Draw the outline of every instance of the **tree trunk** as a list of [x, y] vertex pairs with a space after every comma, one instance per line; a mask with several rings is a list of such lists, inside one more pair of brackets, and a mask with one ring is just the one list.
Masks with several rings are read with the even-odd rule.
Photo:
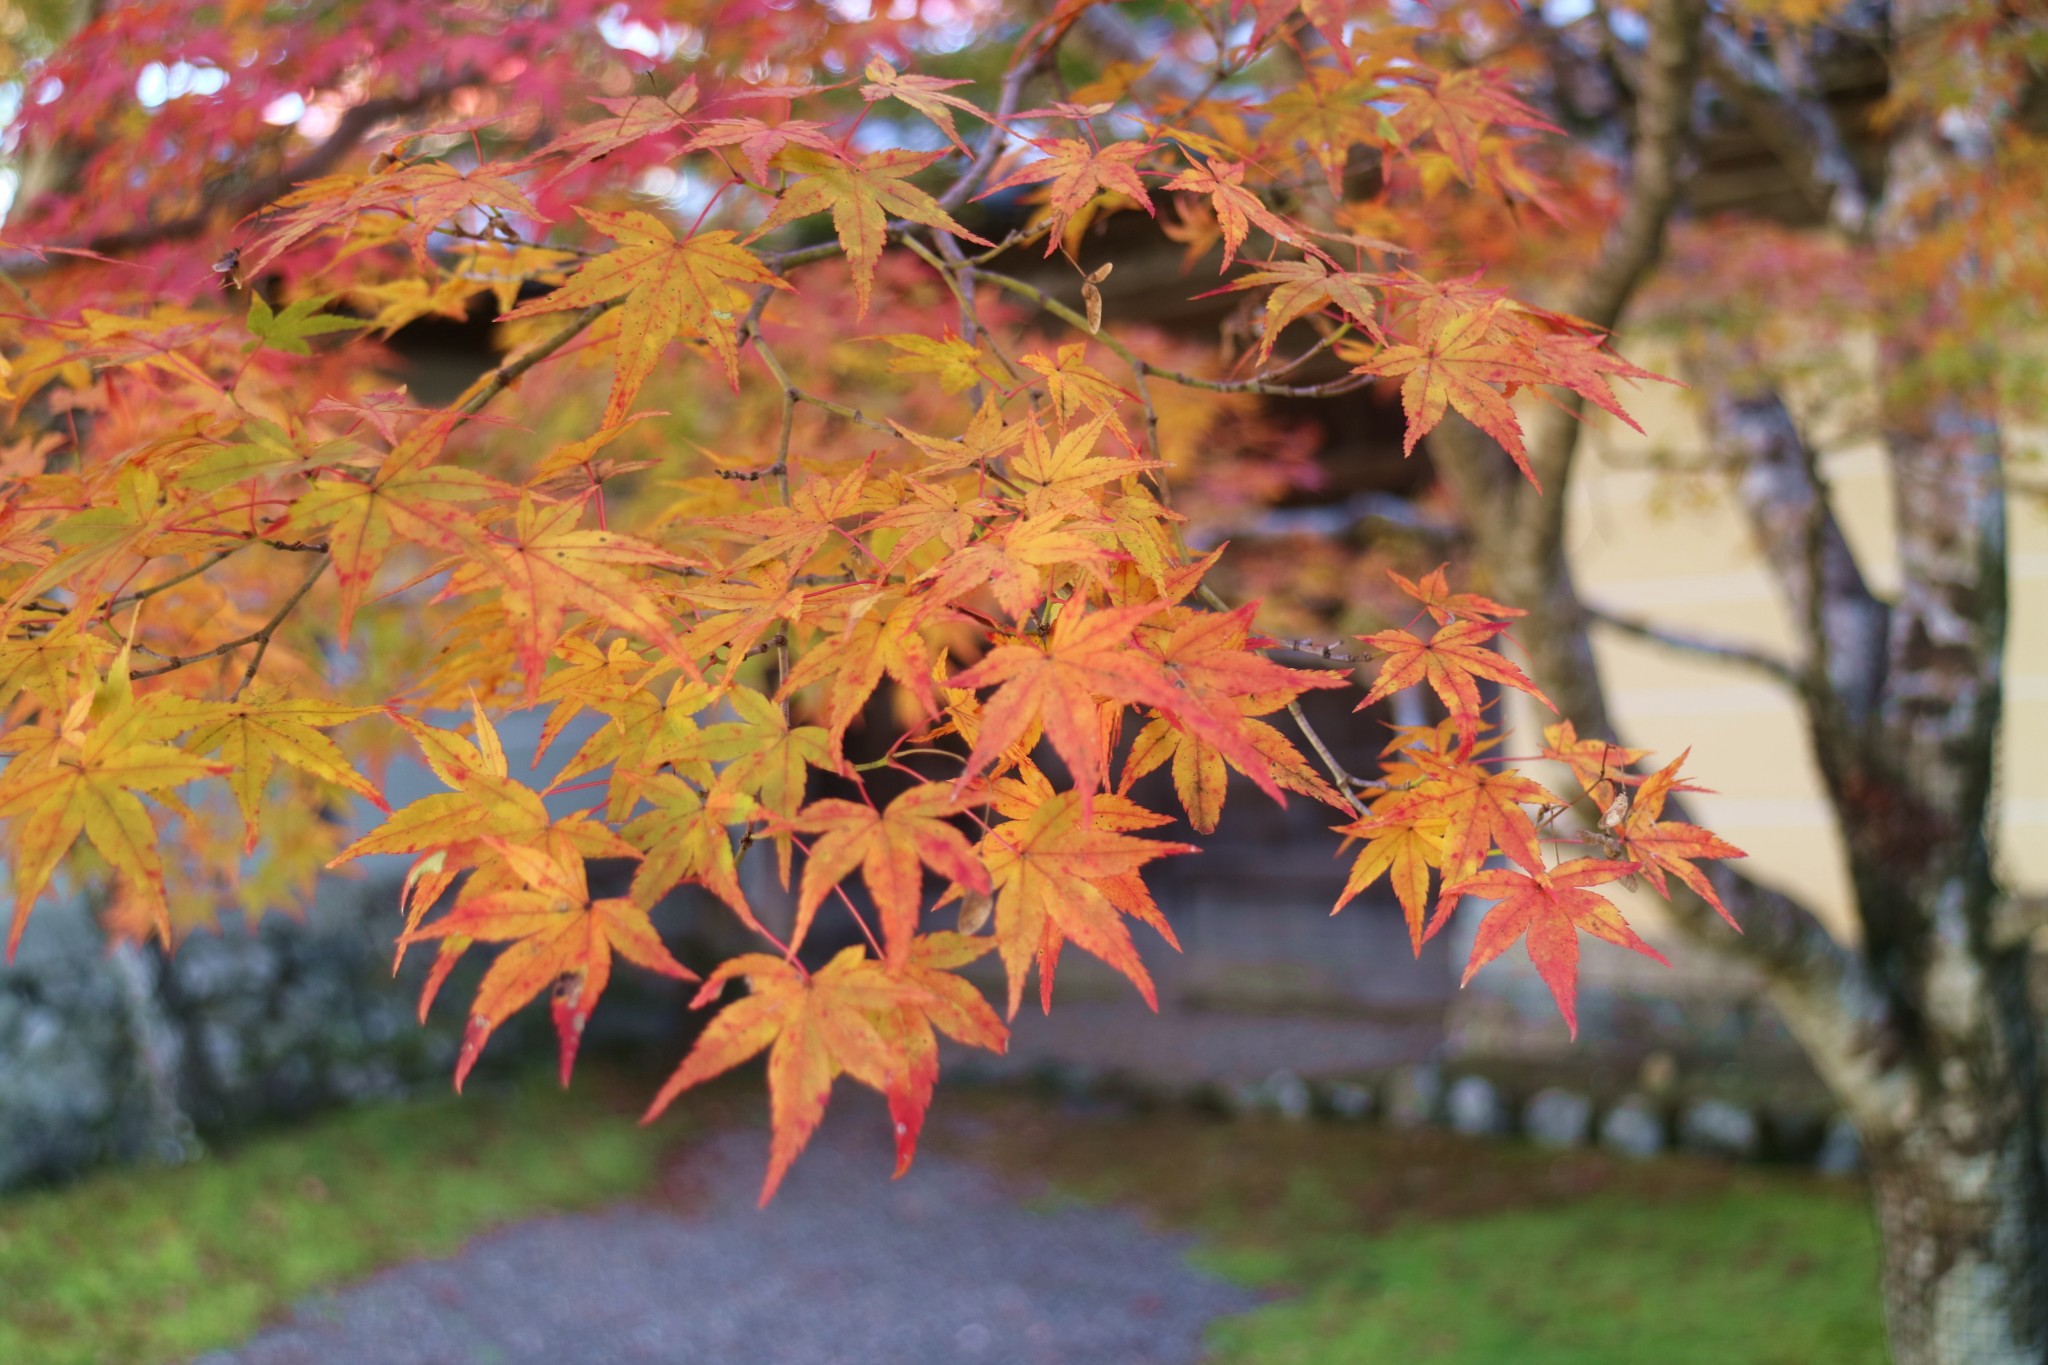
[[1919, 1102], [1895, 1121], [1861, 1114], [1884, 1255], [1882, 1287], [1893, 1365], [2038, 1365], [2048, 1358], [2048, 1178], [2044, 1178], [2041, 1081], [2028, 1014], [2025, 951], [2009, 950], [1973, 963], [1981, 1026], [1974, 1037], [1917, 1058]]

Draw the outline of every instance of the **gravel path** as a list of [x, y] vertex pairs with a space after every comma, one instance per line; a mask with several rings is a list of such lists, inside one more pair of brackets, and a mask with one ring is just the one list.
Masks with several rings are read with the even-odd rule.
[[1193, 1365], [1208, 1320], [1252, 1306], [1252, 1294], [1197, 1273], [1184, 1262], [1185, 1240], [1159, 1236], [1122, 1211], [1072, 1207], [1028, 1210], [983, 1170], [927, 1154], [902, 1181], [891, 1184], [882, 1115], [843, 1097], [767, 1212], [753, 1208], [765, 1155], [764, 1132], [733, 1132], [711, 1139], [682, 1161], [671, 1182], [686, 1191], [676, 1210], [645, 1206], [531, 1221], [480, 1238], [452, 1259], [401, 1266], [353, 1288], [302, 1303], [291, 1321], [264, 1332], [239, 1350], [205, 1355], [197, 1365], [935, 1365]]

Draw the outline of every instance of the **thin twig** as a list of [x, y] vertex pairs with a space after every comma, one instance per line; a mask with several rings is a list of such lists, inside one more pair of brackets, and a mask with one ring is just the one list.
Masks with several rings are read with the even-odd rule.
[[[243, 647], [254, 644], [259, 646], [241, 685], [246, 686], [268, 645], [269, 640], [310, 589], [329, 563], [328, 557], [322, 556], [314, 571], [282, 605], [276, 614], [262, 627], [245, 635], [191, 655], [160, 655], [165, 661], [162, 665], [134, 672], [131, 676], [137, 680], [173, 672], [196, 663], [223, 656]], [[234, 695], [239, 696], [242, 687], [238, 686]]]
[[1786, 661], [1746, 646], [1710, 640], [1657, 626], [1587, 604], [1584, 609], [1590, 619], [1626, 634], [1673, 650], [1710, 658], [1759, 671], [1794, 691], [1801, 691], [1805, 685], [1798, 671]]
[[239, 682], [229, 700], [237, 700], [254, 680], [274, 635], [297, 605], [309, 592], [331, 562], [330, 558], [323, 555], [316, 562], [312, 571], [293, 594], [283, 602], [271, 619], [259, 632], [255, 641], [256, 647]]
[[[1337, 788], [1357, 815], [1364, 817], [1368, 810], [1355, 794], [1358, 789], [1377, 785], [1348, 772], [1310, 721], [1296, 699], [1287, 703], [1288, 712], [1325, 766]], [[1220, 612], [1227, 612], [1233, 609], [1213, 590], [1204, 583], [1196, 591], [1211, 608]]]

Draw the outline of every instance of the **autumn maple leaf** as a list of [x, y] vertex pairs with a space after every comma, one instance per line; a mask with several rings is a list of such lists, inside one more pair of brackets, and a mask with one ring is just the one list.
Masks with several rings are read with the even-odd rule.
[[355, 840], [327, 863], [331, 869], [368, 854], [421, 854], [408, 874], [402, 895], [408, 906], [407, 929], [414, 927], [461, 870], [490, 860], [491, 837], [536, 847], [552, 844], [565, 860], [571, 850], [589, 857], [634, 857], [637, 853], [603, 825], [576, 816], [554, 823], [536, 790], [511, 777], [503, 744], [483, 707], [472, 698], [475, 740], [401, 716], [399, 722], [417, 743], [429, 768], [451, 791], [426, 795], [392, 813], [382, 824]]
[[379, 791], [351, 763], [338, 744], [322, 731], [375, 712], [375, 708], [353, 707], [289, 697], [265, 686], [235, 700], [216, 702], [169, 696], [154, 703], [167, 716], [175, 716], [191, 727], [183, 746], [196, 755], [218, 754], [231, 767], [227, 781], [245, 821], [245, 852], [254, 850], [259, 833], [258, 818], [265, 793], [278, 761], [358, 795], [386, 814], [390, 810]]
[[72, 845], [83, 835], [120, 875], [128, 894], [139, 897], [164, 942], [170, 939], [164, 875], [155, 826], [137, 793], [162, 791], [225, 772], [227, 766], [165, 742], [191, 723], [163, 710], [168, 698], [137, 697], [130, 682], [128, 653], [124, 650], [105, 680], [85, 673], [74, 701], [54, 727], [22, 726], [7, 734], [5, 751], [13, 755], [0, 771], [0, 817], [14, 820], [8, 861], [12, 864], [16, 906], [6, 952], [11, 962], [33, 904]]
[[[527, 884], [522, 888], [489, 890], [462, 898], [443, 918], [405, 933], [400, 944], [437, 940], [465, 945], [474, 942], [507, 942], [479, 985], [464, 1033], [453, 1082], [459, 1091], [494, 1028], [545, 989], [552, 989], [552, 1014], [558, 1034], [561, 1082], [567, 1086], [585, 1024], [608, 983], [614, 952], [635, 964], [676, 979], [693, 980], [697, 977], [669, 954], [642, 906], [627, 898], [590, 899], [582, 858], [561, 862], [538, 849], [494, 838], [488, 841]], [[439, 983], [439, 974], [428, 982], [429, 995]]]
[[1499, 902], [1481, 920], [1461, 985], [1517, 941], [1525, 939], [1528, 955], [1553, 995], [1572, 1035], [1576, 1038], [1576, 979], [1580, 931], [1668, 964], [1659, 952], [1641, 939], [1607, 898], [1586, 888], [1615, 881], [1639, 870], [1635, 863], [1581, 858], [1550, 868], [1488, 870], [1445, 887], [1445, 899], [1466, 895]]
[[1032, 963], [1051, 945], [1055, 958], [1059, 942], [1071, 940], [1130, 979], [1150, 1006], [1157, 1008], [1156, 992], [1119, 913], [1119, 901], [1108, 892], [1113, 878], [1134, 875], [1143, 864], [1162, 855], [1195, 852], [1193, 846], [1138, 838], [1086, 823], [1080, 793], [1069, 791], [1045, 800], [1024, 820], [1000, 824], [984, 837], [978, 849], [995, 888], [995, 933], [1008, 978], [1008, 1015], [1015, 1017]]
[[986, 246], [993, 244], [958, 224], [932, 196], [907, 180], [942, 156], [898, 150], [877, 152], [855, 162], [807, 147], [789, 147], [774, 158], [774, 166], [795, 176], [750, 241], [788, 223], [829, 208], [836, 233], [852, 269], [858, 316], [865, 316], [870, 302], [875, 271], [887, 234], [887, 222], [891, 215], [946, 231], [957, 237]]
[[924, 715], [937, 710], [932, 681], [933, 658], [920, 630], [926, 619], [921, 602], [893, 594], [872, 597], [850, 613], [845, 627], [825, 634], [793, 667], [783, 689], [785, 696], [822, 679], [826, 684], [826, 726], [829, 757], [834, 768], [845, 768], [844, 736], [885, 675], [897, 683]]
[[1385, 874], [1402, 908], [1416, 956], [1428, 935], [1425, 924], [1429, 908], [1430, 872], [1443, 865], [1445, 832], [1450, 820], [1416, 803], [1404, 803], [1403, 794], [1389, 794], [1374, 802], [1374, 814], [1337, 828], [1337, 832], [1367, 840], [1352, 866], [1332, 916]]
[[771, 560], [785, 560], [794, 568], [802, 568], [837, 530], [836, 523], [860, 511], [871, 462], [862, 464], [840, 480], [810, 479], [792, 489], [787, 504], [769, 507], [740, 516], [705, 520], [697, 524], [738, 535], [747, 541], [747, 551], [728, 566], [728, 572], [743, 570]]
[[760, 928], [738, 881], [736, 856], [728, 827], [751, 816], [752, 800], [723, 793], [710, 802], [692, 786], [670, 773], [658, 773], [642, 785], [638, 793], [650, 806], [621, 829], [620, 836], [643, 856], [630, 888], [630, 896], [642, 906], [652, 906], [677, 885], [687, 880], [704, 885], [729, 906], [750, 930]]
[[[876, 1020], [894, 1020], [900, 1007], [919, 1008], [927, 993], [909, 979], [892, 975], [857, 946], [842, 951], [815, 974], [779, 957], [753, 953], [726, 960], [708, 977], [693, 1003], [700, 1007], [716, 998], [730, 980], [744, 978], [751, 994], [721, 1009], [653, 1101], [642, 1122], [656, 1118], [683, 1092], [767, 1050], [772, 1132], [769, 1165], [759, 1201], [765, 1206], [821, 1121], [834, 1080], [844, 1073], [884, 1094], [907, 1088], [900, 1026], [885, 1037]], [[925, 1016], [943, 1030], [957, 1019], [954, 1011], [939, 1009]]]
[[305, 182], [267, 206], [262, 217], [263, 231], [250, 243], [240, 267], [246, 278], [258, 278], [281, 254], [324, 231], [349, 228], [364, 214], [383, 211], [410, 219], [403, 231], [421, 268], [427, 265], [426, 243], [436, 227], [472, 207], [537, 219], [543, 217], [501, 165], [489, 164], [465, 169], [445, 161], [397, 162], [369, 176], [333, 175]]
[[1299, 758], [1289, 741], [1252, 717], [1275, 709], [1312, 690], [1348, 686], [1348, 678], [1334, 672], [1293, 669], [1270, 660], [1252, 646], [1250, 632], [1258, 604], [1249, 604], [1228, 612], [1182, 611], [1170, 630], [1150, 633], [1149, 642], [1180, 694], [1167, 710], [1172, 725], [1203, 745], [1215, 748], [1220, 758], [1249, 777], [1270, 796], [1284, 804], [1283, 785], [1303, 790], [1300, 779], [1282, 780]]
[[1132, 400], [1133, 395], [1113, 383], [1099, 370], [1086, 362], [1086, 342], [1076, 342], [1060, 346], [1052, 357], [1033, 351], [1020, 357], [1018, 364], [1044, 377], [1048, 397], [1062, 422], [1072, 422], [1082, 410], [1106, 417], [1110, 430], [1127, 445], [1131, 444], [1128, 433], [1117, 414], [1118, 404]]
[[895, 975], [917, 991], [917, 996], [874, 1018], [875, 1026], [898, 1060], [899, 1068], [886, 1093], [896, 1135], [897, 1164], [894, 1174], [900, 1178], [909, 1168], [938, 1077], [939, 1061], [937, 1038], [940, 1032], [959, 1042], [997, 1053], [1006, 1051], [1009, 1031], [976, 987], [955, 972], [995, 947], [991, 939], [954, 933], [918, 935]]
[[935, 605], [953, 602], [985, 590], [1014, 618], [1020, 619], [1045, 598], [1046, 570], [1057, 565], [1089, 566], [1110, 559], [1110, 552], [1095, 542], [1063, 508], [1008, 523], [998, 532], [973, 541], [929, 568], [914, 581]]
[[680, 333], [701, 337], [723, 365], [729, 381], [737, 387], [738, 325], [747, 301], [739, 286], [758, 286], [786, 290], [791, 288], [727, 230], [699, 232], [679, 242], [660, 220], [642, 211], [600, 212], [577, 209], [594, 230], [620, 243], [619, 248], [586, 262], [561, 288], [510, 311], [506, 319], [584, 308], [620, 298], [616, 374], [602, 420], [607, 427], [623, 421], [666, 345]]
[[1403, 453], [1411, 453], [1417, 443], [1440, 423], [1448, 406], [1464, 416], [1500, 443], [1532, 485], [1541, 486], [1528, 460], [1520, 423], [1506, 395], [1492, 383], [1538, 382], [1545, 377], [1519, 353], [1491, 335], [1498, 304], [1449, 316], [1413, 343], [1386, 346], [1353, 372], [1402, 379], [1401, 395], [1407, 424]]
[[677, 589], [677, 595], [688, 603], [713, 613], [694, 626], [685, 641], [686, 651], [694, 657], [705, 657], [719, 647], [728, 649], [726, 681], [747, 656], [748, 651], [776, 626], [794, 626], [810, 612], [810, 599], [827, 595], [834, 590], [793, 587], [791, 566], [778, 560], [749, 568], [742, 577], [718, 582], [692, 581]]
[[977, 197], [984, 198], [1021, 184], [1050, 182], [1047, 193], [1051, 228], [1045, 253], [1048, 257], [1062, 240], [1066, 223], [1084, 209], [1099, 194], [1107, 191], [1127, 195], [1150, 214], [1157, 214], [1137, 167], [1152, 150], [1152, 143], [1121, 142], [1098, 146], [1088, 139], [1066, 138], [1031, 141], [1044, 157], [1014, 168]]
[[278, 531], [295, 538], [324, 533], [339, 579], [338, 642], [345, 646], [365, 590], [400, 539], [448, 553], [479, 542], [481, 533], [456, 504], [510, 495], [510, 488], [478, 472], [434, 463], [452, 427], [452, 419], [440, 418], [421, 424], [406, 435], [365, 481], [333, 474], [320, 479], [291, 506]]
[[1306, 247], [1296, 228], [1267, 208], [1258, 195], [1243, 185], [1244, 164], [1207, 159], [1175, 176], [1164, 188], [1208, 195], [1221, 230], [1224, 252], [1221, 269], [1227, 271], [1253, 225], [1259, 227], [1279, 242]]
[[[1494, 847], [1523, 867], [1533, 870], [1543, 866], [1535, 824], [1521, 806], [1557, 804], [1551, 794], [1540, 784], [1509, 769], [1495, 771], [1473, 762], [1442, 758], [1416, 749], [1407, 755], [1424, 780], [1410, 790], [1392, 793], [1375, 805], [1373, 815], [1348, 831], [1368, 838], [1382, 830], [1440, 820], [1443, 824], [1443, 866], [1447, 880], [1460, 880], [1476, 871]], [[1439, 900], [1437, 914], [1423, 936], [1432, 935], [1449, 912], [1448, 891]]]
[[1579, 738], [1574, 723], [1566, 720], [1544, 728], [1540, 757], [1568, 766], [1584, 791], [1591, 795], [1604, 813], [1620, 784], [1636, 781], [1627, 774], [1628, 768], [1646, 756], [1650, 750], [1630, 748], [1608, 741]]
[[[1008, 471], [1012, 480], [1026, 488], [1025, 509], [1027, 516], [1062, 505], [1065, 495], [1084, 493], [1108, 483], [1161, 467], [1158, 462], [1097, 453], [1111, 414], [1103, 413], [1053, 439], [1038, 422], [1025, 422], [1022, 446], [1013, 458]], [[1053, 494], [1052, 498], [1033, 497], [1037, 494]]]
[[670, 623], [673, 615], [659, 606], [626, 571], [630, 567], [677, 566], [687, 562], [653, 545], [624, 534], [580, 526], [581, 503], [543, 505], [523, 497], [509, 535], [480, 542], [478, 560], [494, 578], [518, 645], [518, 664], [526, 676], [528, 701], [537, 700], [547, 658], [560, 638], [569, 612], [575, 609], [661, 649], [692, 678], [699, 672]]
[[1376, 341], [1385, 341], [1378, 322], [1378, 305], [1372, 289], [1383, 281], [1377, 276], [1362, 273], [1334, 272], [1321, 260], [1312, 256], [1299, 261], [1271, 261], [1258, 270], [1232, 281], [1224, 292], [1237, 292], [1270, 287], [1255, 364], [1264, 366], [1279, 335], [1296, 319], [1331, 306]]
[[1085, 802], [1102, 784], [1106, 763], [1099, 698], [1171, 708], [1178, 703], [1177, 692], [1156, 659], [1131, 645], [1138, 624], [1157, 610], [1156, 603], [1086, 612], [1075, 601], [1060, 614], [1042, 647], [1026, 644], [1000, 644], [975, 665], [947, 681], [949, 687], [966, 689], [1000, 685], [983, 710], [981, 730], [961, 779], [982, 772], [1037, 723], [1070, 769]]
[[793, 119], [774, 125], [752, 117], [708, 119], [698, 124], [694, 135], [682, 150], [686, 152], [734, 146], [746, 160], [756, 183], [765, 185], [769, 180], [772, 159], [789, 148], [801, 147], [829, 156], [838, 155], [838, 146], [822, 124], [809, 120]]
[[1614, 839], [1623, 856], [1639, 859], [1644, 873], [1662, 896], [1669, 898], [1666, 872], [1676, 876], [1716, 910], [1733, 927], [1740, 928], [1705, 874], [1693, 863], [1695, 859], [1745, 858], [1745, 852], [1701, 827], [1684, 822], [1661, 820], [1666, 799], [1679, 785], [1678, 771], [1689, 756], [1689, 749], [1642, 783]]
[[988, 875], [965, 837], [946, 819], [952, 807], [950, 790], [941, 784], [909, 788], [881, 810], [863, 803], [834, 799], [816, 801], [795, 817], [795, 828], [822, 836], [812, 844], [799, 888], [797, 925], [791, 943], [801, 942], [814, 913], [835, 886], [858, 867], [879, 911], [888, 961], [893, 968], [907, 962], [923, 903], [923, 866], [928, 867], [959, 887], [986, 894], [991, 890]]
[[915, 109], [931, 121], [961, 153], [973, 155], [959, 136], [954, 121], [954, 110], [985, 117], [981, 109], [970, 101], [944, 92], [955, 87], [973, 84], [970, 79], [943, 79], [911, 73], [898, 73], [890, 63], [878, 57], [869, 61], [864, 72], [868, 82], [861, 86], [862, 97], [869, 104], [888, 98], [894, 98]]
[[[1318, 775], [1290, 740], [1272, 725], [1254, 718], [1255, 712], [1285, 704], [1278, 700], [1239, 699], [1232, 746], [1228, 750], [1163, 715], [1150, 721], [1132, 742], [1118, 787], [1127, 792], [1134, 781], [1168, 762], [1178, 798], [1194, 830], [1208, 834], [1216, 828], [1226, 799], [1229, 771], [1241, 772], [1264, 788], [1277, 787], [1307, 795], [1341, 809], [1350, 809], [1343, 796]], [[1247, 749], [1257, 758], [1248, 764], [1237, 756]]]
[[1395, 629], [1356, 638], [1389, 655], [1358, 710], [1407, 687], [1426, 681], [1446, 706], [1457, 725], [1465, 753], [1477, 737], [1481, 719], [1481, 702], [1477, 684], [1482, 678], [1521, 690], [1555, 711], [1555, 705], [1510, 661], [1486, 645], [1508, 627], [1502, 622], [1458, 620], [1437, 629], [1427, 642], [1405, 630]]
[[1473, 180], [1482, 133], [1490, 127], [1513, 127], [1553, 133], [1563, 132], [1535, 110], [1508, 91], [1499, 73], [1473, 66], [1393, 88], [1389, 96], [1399, 104], [1389, 122], [1404, 145], [1430, 133], [1465, 182]]
[[945, 393], [954, 394], [999, 377], [999, 372], [978, 343], [965, 340], [949, 330], [940, 339], [913, 333], [880, 335], [873, 338], [902, 352], [888, 362], [891, 373], [933, 375]]
[[696, 103], [698, 92], [694, 77], [686, 77], [668, 95], [644, 94], [618, 98], [597, 98], [592, 101], [607, 111], [612, 117], [581, 124], [540, 151], [539, 156], [568, 155], [567, 163], [551, 176], [548, 183], [561, 180], [583, 166], [649, 138], [673, 132], [687, 125], [687, 115]]
[[725, 699], [740, 719], [707, 726], [698, 735], [676, 745], [672, 753], [679, 760], [702, 759], [725, 764], [710, 795], [714, 802], [731, 794], [752, 798], [758, 810], [786, 826], [774, 834], [784, 885], [788, 880], [791, 853], [788, 826], [804, 799], [808, 767], [830, 767], [825, 733], [819, 726], [790, 724], [790, 718], [774, 702], [750, 688], [738, 687], [725, 694]]
[[1448, 625], [1453, 619], [1480, 620], [1502, 620], [1527, 616], [1524, 609], [1506, 606], [1476, 593], [1451, 593], [1447, 578], [1447, 565], [1441, 565], [1416, 580], [1411, 580], [1391, 569], [1387, 570], [1387, 576], [1403, 592], [1420, 603], [1438, 625]]

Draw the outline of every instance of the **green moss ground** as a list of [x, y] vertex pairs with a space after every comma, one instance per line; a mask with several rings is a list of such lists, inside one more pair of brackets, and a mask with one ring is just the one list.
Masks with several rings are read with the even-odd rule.
[[662, 1145], [675, 1139], [678, 1125], [642, 1131], [592, 1071], [566, 1096], [540, 1079], [510, 1089], [332, 1114], [291, 1130], [258, 1136], [185, 1168], [105, 1171], [69, 1186], [0, 1200], [0, 1361], [12, 1365], [159, 1365], [240, 1341], [302, 1296], [410, 1258], [447, 1255], [482, 1230], [539, 1213], [601, 1204], [646, 1188], [656, 1176]]
[[1004, 1100], [956, 1128], [955, 1143], [1005, 1169], [1046, 1183], [1052, 1196], [1139, 1205], [1161, 1224], [1198, 1234], [1197, 1261], [1224, 1275], [1274, 1292], [1270, 1304], [1212, 1329], [1216, 1365], [1848, 1365], [1884, 1365], [1875, 1236], [1862, 1187], [1792, 1172], [1677, 1158], [1637, 1164], [1595, 1153], [1547, 1154], [1522, 1145], [1333, 1125], [1193, 1121], [1184, 1115], [1046, 1117]]

